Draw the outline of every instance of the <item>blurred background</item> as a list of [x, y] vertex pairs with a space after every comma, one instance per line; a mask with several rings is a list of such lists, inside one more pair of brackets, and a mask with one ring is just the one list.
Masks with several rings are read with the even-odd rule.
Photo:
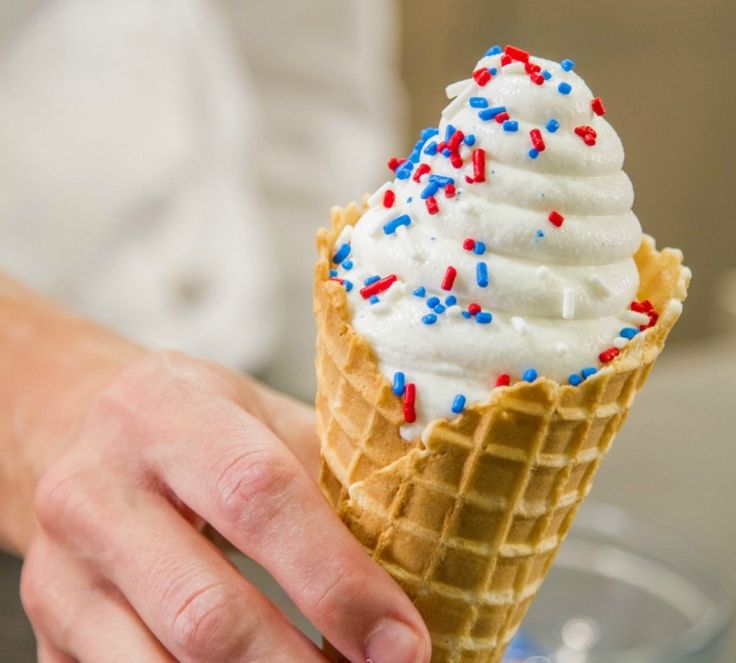
[[[310, 294], [315, 230], [327, 222], [329, 207], [358, 198], [387, 180], [386, 158], [407, 153], [420, 129], [437, 123], [446, 83], [465, 78], [489, 45], [511, 43], [553, 60], [571, 57], [591, 89], [601, 96], [626, 149], [625, 167], [636, 189], [635, 209], [645, 230], [663, 244], [682, 248], [694, 277], [684, 316], [597, 481], [594, 497], [627, 510], [736, 568], [736, 486], [731, 477], [736, 464], [736, 234], [734, 44], [736, 4], [727, 0], [623, 0], [613, 3], [454, 0], [136, 0], [4, 0], [0, 5], [0, 268], [81, 313], [155, 348], [174, 346], [253, 373], [306, 401], [313, 397], [313, 326]], [[18, 560], [0, 556], [0, 661], [33, 661], [33, 639], [17, 600]]]

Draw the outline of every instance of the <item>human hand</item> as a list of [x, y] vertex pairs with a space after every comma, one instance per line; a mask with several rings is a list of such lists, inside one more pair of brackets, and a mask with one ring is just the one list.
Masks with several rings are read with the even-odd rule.
[[429, 661], [430, 646], [427, 632], [414, 606], [389, 575], [371, 560], [329, 507], [310, 475], [316, 473], [318, 448], [310, 409], [215, 365], [174, 353], [152, 353], [133, 363], [99, 394], [70, 443], [43, 476], [34, 495], [39, 527], [26, 554], [21, 586], [22, 599], [37, 636], [40, 663], [131, 661], [324, 661], [324, 656], [199, 533], [205, 521], [241, 550], [266, 568], [317, 628], [351, 661], [389, 662]]

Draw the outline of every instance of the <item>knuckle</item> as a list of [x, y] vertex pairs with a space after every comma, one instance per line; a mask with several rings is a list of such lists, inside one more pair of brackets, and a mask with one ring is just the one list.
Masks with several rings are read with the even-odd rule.
[[311, 611], [328, 615], [340, 614], [344, 608], [346, 603], [352, 604], [361, 597], [365, 597], [368, 590], [367, 578], [346, 564], [341, 564], [332, 568], [330, 573], [325, 574], [322, 582], [313, 584], [311, 592], [307, 599], [310, 604]]

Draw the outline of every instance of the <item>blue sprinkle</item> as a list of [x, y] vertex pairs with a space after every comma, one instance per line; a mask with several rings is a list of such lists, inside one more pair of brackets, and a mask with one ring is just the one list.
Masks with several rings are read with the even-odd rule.
[[407, 197], [406, 201], [407, 203], [411, 203], [413, 199], [413, 196], [408, 196], [410, 197]]
[[627, 339], [631, 339], [639, 333], [641, 333], [639, 329], [631, 327], [627, 327], [621, 329], [619, 333], [620, 336]]
[[545, 80], [549, 80], [552, 76], [552, 74], [547, 70], [543, 70], [541, 73], [543, 77]]
[[400, 169], [402, 168], [396, 170], [396, 178], [400, 180], [404, 180], [408, 179], [411, 175], [411, 170], [409, 169]]
[[509, 132], [514, 132], [518, 131], [518, 122], [513, 120], [507, 120], [503, 122], [503, 127], [504, 131]]
[[432, 127], [428, 127], [421, 131], [420, 135], [423, 141], [425, 141], [439, 134], [439, 129]]
[[448, 148], [447, 148], [442, 151], [442, 155], [446, 157], [449, 157], [452, 153], [452, 151]]
[[394, 234], [399, 226], [409, 226], [411, 223], [411, 219], [408, 214], [404, 214], [397, 217], [386, 223], [383, 227], [385, 234]]
[[533, 369], [529, 369], [522, 374], [522, 379], [527, 382], [533, 382], [537, 379], [538, 375], [537, 371]]
[[483, 110], [478, 113], [481, 120], [487, 121], [493, 119], [501, 113], [506, 112], [506, 109], [503, 105], [498, 107], [494, 107]]
[[380, 280], [380, 276], [378, 275], [372, 275], [364, 280], [364, 285], [366, 286], [371, 285], [371, 284]]
[[570, 84], [566, 82], [561, 82], [558, 86], [558, 90], [561, 94], [566, 95], [567, 95], [571, 92], [572, 88]]
[[586, 379], [597, 373], [597, 368], [593, 367], [587, 367], [583, 369], [582, 368], [581, 375], [584, 379]]
[[492, 319], [492, 313], [482, 311], [477, 313], [475, 317], [477, 323], [482, 324], [487, 324], [491, 323]]
[[338, 273], [337, 270], [332, 269], [330, 270], [329, 271], [329, 276], [330, 278], [334, 278], [337, 277]]
[[375, 295], [374, 295], [369, 298], [369, 302], [372, 306], [373, 305], [379, 302], [379, 298]]
[[439, 304], [441, 300], [437, 297], [435, 296], [428, 298], [426, 303], [429, 308], [433, 308]]
[[435, 314], [431, 313], [422, 317], [422, 322], [426, 325], [431, 325], [436, 323], [437, 321], [437, 317]]
[[351, 248], [349, 243], [343, 243], [334, 255], [332, 261], [337, 264], [341, 263], [347, 258], [350, 253]]
[[571, 71], [575, 67], [575, 63], [573, 60], [569, 59], [563, 59], [561, 63], [561, 66], [563, 70], [567, 71]]
[[344, 280], [344, 285], [347, 292], [349, 292], [351, 291], [353, 287], [353, 283], [352, 282], [348, 280]]
[[441, 304], [436, 305], [434, 308], [435, 313], [440, 314], [444, 313], [446, 309], [446, 307]]
[[538, 238], [543, 238], [544, 236], [544, 232], [540, 229], [539, 229], [535, 232], [535, 236]]
[[502, 53], [502, 49], [500, 45], [494, 45], [486, 51], [485, 55], [490, 56], [497, 55]]
[[470, 313], [471, 312], [466, 311], [462, 311], [462, 315], [463, 317], [468, 319], [472, 317]]
[[425, 297], [426, 292], [425, 287], [421, 286], [419, 287], [413, 291], [413, 294], [418, 297]]
[[535, 148], [531, 148], [528, 152], [528, 156], [532, 159], [536, 159], [539, 155], [539, 151]]
[[488, 108], [489, 104], [488, 100], [484, 97], [470, 97], [469, 101], [469, 105], [474, 108]]
[[465, 145], [470, 146], [474, 145], [476, 141], [476, 138], [474, 134], [469, 134], [464, 137], [463, 142]]
[[353, 264], [352, 260], [347, 259], [342, 262], [342, 267], [347, 271], [351, 270], [353, 266]]
[[454, 178], [439, 175], [431, 174], [429, 177], [429, 181], [434, 183], [443, 188], [450, 184], [454, 184], [455, 182]]
[[424, 148], [424, 153], [433, 156], [438, 153], [437, 152], [437, 141], [433, 140], [428, 146]]
[[398, 371], [394, 373], [392, 390], [395, 395], [400, 396], [404, 395], [405, 387], [405, 375], [402, 371]]
[[451, 408], [452, 412], [456, 414], [460, 414], [464, 410], [466, 402], [466, 397], [461, 394], [457, 394], [454, 399]]
[[439, 185], [434, 182], [429, 182], [423, 190], [420, 195], [421, 199], [425, 200], [431, 196], [433, 196], [437, 193], [439, 189]]
[[497, 69], [492, 67], [493, 68], [488, 68], [489, 73], [490, 73], [494, 76], [496, 76], [498, 70]]
[[569, 384], [573, 386], [577, 386], [582, 383], [583, 380], [579, 375], [575, 374], [571, 374], [568, 379]]
[[448, 308], [449, 307], [456, 305], [457, 301], [457, 300], [456, 296], [452, 295], [448, 295], [445, 299], [445, 304]]
[[449, 141], [453, 134], [455, 133], [456, 129], [452, 124], [448, 124], [446, 128], [445, 138], [445, 142]]
[[555, 133], [559, 128], [559, 123], [556, 119], [552, 118], [547, 122], [546, 127], [547, 131], [551, 133]]
[[473, 251], [476, 255], [482, 255], [484, 254], [486, 250], [486, 246], [484, 242], [476, 240], [475, 245]]
[[488, 275], [487, 266], [485, 262], [478, 262], [476, 269], [476, 277], [477, 283], [479, 287], [487, 287], [489, 282], [488, 279]]

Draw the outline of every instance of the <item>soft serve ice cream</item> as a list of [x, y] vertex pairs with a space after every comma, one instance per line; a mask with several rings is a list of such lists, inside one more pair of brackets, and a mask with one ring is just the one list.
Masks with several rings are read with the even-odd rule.
[[468, 402], [486, 402], [492, 389], [543, 377], [576, 386], [611, 360], [632, 337], [658, 319], [648, 302], [634, 302], [640, 279], [632, 257], [641, 243], [641, 227], [632, 210], [633, 188], [622, 168], [624, 154], [620, 139], [603, 116], [606, 111], [566, 59], [559, 63], [534, 57], [514, 47], [492, 47], [478, 63], [470, 79], [448, 86], [449, 105], [444, 109], [438, 129], [426, 129], [408, 159], [389, 162], [396, 175], [368, 199], [368, 208], [355, 227], [347, 227], [336, 244], [331, 277], [345, 284], [354, 329], [371, 343], [381, 371], [404, 401], [402, 436], [410, 440], [420, 434], [431, 420], [459, 414]]

